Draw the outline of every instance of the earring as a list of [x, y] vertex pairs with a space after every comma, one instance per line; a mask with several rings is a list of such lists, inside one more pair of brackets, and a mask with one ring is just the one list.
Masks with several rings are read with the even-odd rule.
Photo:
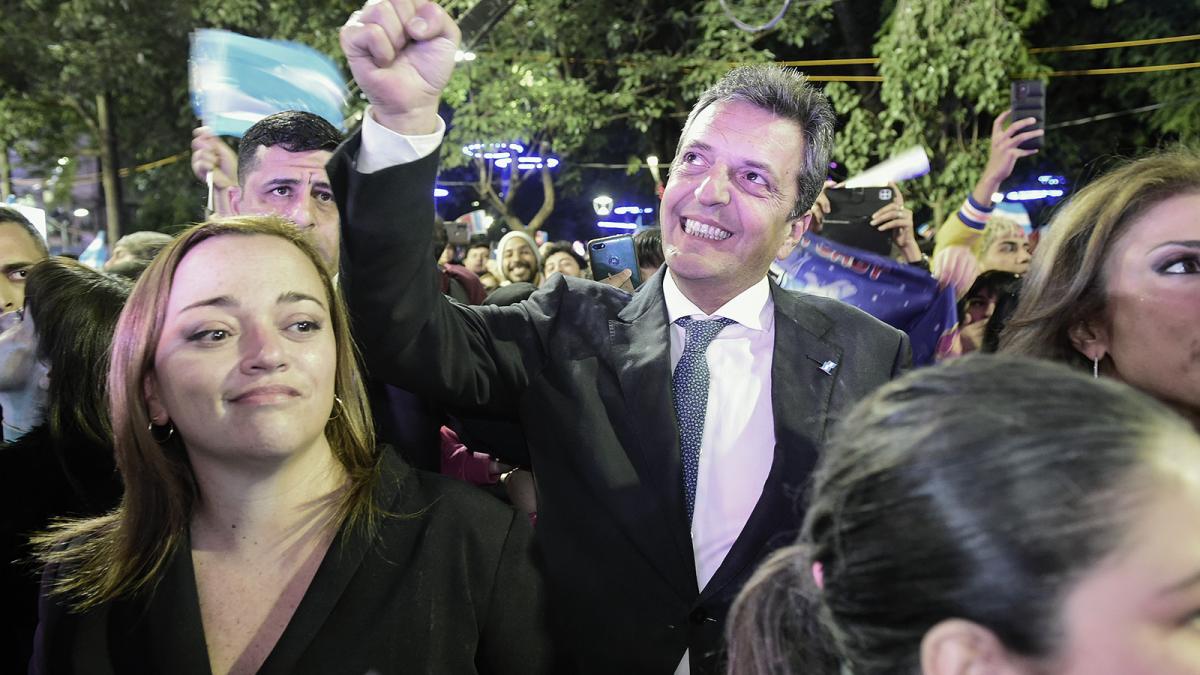
[[340, 417], [344, 408], [344, 404], [340, 397], [335, 396], [334, 399], [335, 404], [334, 407], [333, 414], [330, 416], [328, 421], [332, 421]]
[[1093, 364], [1093, 378], [1098, 379], [1099, 377], [1099, 366], [1100, 360], [1104, 357], [1102, 355], [1092, 358]]
[[[173, 424], [169, 421], [164, 425], [155, 425], [152, 420], [148, 426], [148, 431], [152, 439], [157, 443], [161, 445], [165, 444], [173, 437], [175, 430]], [[164, 436], [163, 429], [167, 429]]]

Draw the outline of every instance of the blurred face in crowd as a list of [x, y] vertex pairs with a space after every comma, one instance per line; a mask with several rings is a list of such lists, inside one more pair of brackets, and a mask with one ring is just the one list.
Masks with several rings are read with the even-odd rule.
[[989, 243], [980, 260], [980, 272], [992, 270], [998, 270], [1010, 272], [1017, 274], [1025, 274], [1028, 270], [1030, 265], [1032, 248], [1023, 228], [1019, 224], [1002, 224], [1002, 231], [995, 236]]
[[1200, 538], [1197, 534], [1200, 512], [1200, 445], [1195, 436], [1163, 435], [1155, 442], [1167, 445], [1156, 466], [1146, 471], [1150, 476], [1149, 502], [1139, 507], [1125, 529], [1124, 538], [1115, 551], [1082, 578], [1066, 597], [1062, 615], [1063, 648], [1051, 672], [1063, 675], [1186, 675], [1200, 672]]
[[507, 278], [514, 282], [532, 282], [536, 275], [537, 258], [535, 252], [523, 239], [515, 238], [508, 241], [502, 253], [500, 263], [503, 267]]
[[982, 346], [988, 321], [994, 313], [998, 299], [995, 293], [990, 289], [986, 289], [964, 299], [964, 309], [961, 324], [960, 336], [963, 353], [967, 353], [979, 350]]
[[562, 251], [551, 254], [546, 260], [544, 267], [544, 275], [548, 277], [556, 272], [562, 273], [565, 276], [583, 277], [582, 270], [574, 257], [568, 253]]
[[24, 390], [42, 379], [47, 374], [47, 368], [37, 357], [37, 335], [32, 316], [24, 311], [13, 311], [0, 316], [0, 392], [15, 392]]
[[110, 257], [105, 263], [103, 267], [106, 272], [119, 264], [131, 261], [136, 257], [126, 247], [120, 246], [115, 246]]
[[26, 275], [29, 267], [45, 257], [25, 228], [15, 223], [7, 222], [0, 222], [0, 270], [4, 274], [0, 281], [0, 314], [20, 309], [24, 306], [24, 294]]
[[1103, 268], [1107, 302], [1105, 316], [1093, 324], [1099, 348], [1111, 358], [1112, 375], [1184, 411], [1195, 420], [1200, 420], [1200, 253], [1200, 192], [1171, 197], [1161, 202], [1130, 223], [1125, 233], [1114, 243]]
[[340, 220], [332, 189], [324, 166], [332, 156], [331, 151], [321, 150], [290, 152], [281, 146], [257, 147], [255, 167], [246, 175], [244, 185], [232, 188], [230, 194], [232, 209], [238, 215], [258, 215], [273, 214], [289, 219], [311, 236], [331, 272], [336, 273], [339, 254], [340, 232]]
[[490, 248], [485, 246], [476, 246], [468, 249], [464, 261], [464, 266], [476, 275], [480, 275], [487, 272], [487, 262], [490, 256]]
[[797, 197], [803, 149], [802, 129], [795, 123], [748, 103], [736, 101], [713, 104], [699, 113], [684, 133], [663, 196], [661, 204], [663, 247], [667, 265], [684, 294], [707, 311], [714, 311], [724, 302], [761, 280], [779, 248], [789, 236], [799, 237], [806, 219], [788, 219]]
[[290, 242], [268, 235], [221, 235], [201, 242], [185, 255], [174, 274], [161, 337], [155, 350], [153, 370], [146, 379], [148, 409], [155, 424], [174, 423], [191, 457], [226, 462], [267, 461], [329, 451], [323, 434], [334, 403], [336, 349], [330, 316], [329, 301], [313, 262]]

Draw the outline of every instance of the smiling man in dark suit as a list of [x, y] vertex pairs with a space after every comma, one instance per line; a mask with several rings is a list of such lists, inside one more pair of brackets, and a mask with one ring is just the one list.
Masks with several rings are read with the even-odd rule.
[[843, 303], [781, 291], [766, 276], [779, 244], [802, 233], [825, 173], [832, 140], [833, 113], [825, 99], [798, 74], [768, 65], [735, 70], [702, 96], [685, 125], [660, 208], [667, 268], [652, 276], [636, 295], [590, 281], [558, 276], [523, 303], [508, 307], [465, 307], [449, 303], [438, 293], [434, 268], [427, 258], [437, 147], [445, 130], [436, 106], [451, 73], [459, 31], [439, 7], [419, 0], [382, 0], [370, 2], [343, 27], [342, 44], [356, 79], [371, 103], [363, 128], [338, 151], [328, 168], [344, 222], [343, 282], [371, 373], [458, 408], [524, 421], [529, 456], [503, 459], [533, 466], [539, 493], [538, 532], [565, 672], [626, 673], [716, 673], [727, 607], [753, 569], [770, 551], [791, 541], [801, 521], [798, 502], [831, 418], [907, 366], [910, 350], [903, 334]]

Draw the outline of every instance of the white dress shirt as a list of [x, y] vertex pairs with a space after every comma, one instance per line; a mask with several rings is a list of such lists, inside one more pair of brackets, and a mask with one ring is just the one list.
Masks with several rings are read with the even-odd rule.
[[[711, 343], [706, 353], [710, 376], [706, 416], [700, 450], [699, 471], [691, 534], [698, 589], [702, 590], [712, 578], [743, 529], [759, 499], [773, 463], [775, 440], [771, 394], [774, 335], [774, 306], [766, 276], [708, 316], [683, 295], [669, 271], [664, 275], [663, 290], [670, 326], [672, 373], [682, 354], [686, 337], [685, 329], [673, 322], [686, 315], [696, 319], [728, 318], [738, 322], [723, 329]], [[674, 673], [687, 675], [690, 671], [687, 651]]]

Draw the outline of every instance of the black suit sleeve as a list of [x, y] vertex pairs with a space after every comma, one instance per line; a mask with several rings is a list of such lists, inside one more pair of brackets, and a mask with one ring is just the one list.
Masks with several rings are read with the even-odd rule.
[[491, 596], [480, 629], [480, 641], [477, 654], [477, 664], [481, 673], [522, 675], [550, 672], [551, 649], [545, 622], [544, 592], [540, 574], [533, 558], [532, 529], [519, 519], [527, 518], [524, 514], [513, 512], [513, 517], [493, 580]]
[[513, 416], [521, 394], [543, 361], [544, 349], [545, 313], [517, 306], [485, 312], [449, 302], [440, 291], [440, 275], [430, 254], [434, 216], [433, 189], [437, 168], [437, 154], [370, 174], [358, 173], [353, 164], [362, 140], [356, 133], [335, 154], [328, 167], [342, 222], [342, 267], [340, 281], [351, 311], [354, 333], [371, 376], [428, 397], [447, 406]]

